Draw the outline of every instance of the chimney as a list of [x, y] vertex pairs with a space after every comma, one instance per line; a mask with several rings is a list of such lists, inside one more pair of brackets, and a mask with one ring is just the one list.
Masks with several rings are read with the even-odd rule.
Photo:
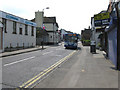
[[35, 21], [37, 25], [37, 27], [41, 27], [42, 29], [43, 23], [44, 12], [40, 12], [38, 9], [38, 12], [35, 12]]

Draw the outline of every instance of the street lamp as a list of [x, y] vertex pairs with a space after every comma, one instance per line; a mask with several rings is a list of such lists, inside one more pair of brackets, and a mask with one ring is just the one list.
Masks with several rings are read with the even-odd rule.
[[[44, 47], [43, 48], [44, 40], [44, 35], [42, 35], [42, 40], [41, 45], [42, 43], [42, 50]], [[43, 19], [44, 17], [44, 11], [45, 9], [49, 9], [49, 7], [45, 7], [47, 8], [43, 8], [42, 13], [43, 11]], [[43, 27], [43, 22], [42, 24], [42, 29]]]
[[49, 9], [49, 7], [47, 7], [42, 10], [44, 12], [45, 9]]

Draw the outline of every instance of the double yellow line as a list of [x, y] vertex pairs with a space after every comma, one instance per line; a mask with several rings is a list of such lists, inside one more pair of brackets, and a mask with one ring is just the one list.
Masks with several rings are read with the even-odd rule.
[[42, 72], [37, 75], [31, 79], [24, 83], [20, 86], [18, 87], [23, 88], [32, 88], [33, 85], [44, 76], [55, 68], [66, 60], [73, 55], [76, 51], [74, 51], [67, 56], [57, 62], [48, 68], [46, 69]]

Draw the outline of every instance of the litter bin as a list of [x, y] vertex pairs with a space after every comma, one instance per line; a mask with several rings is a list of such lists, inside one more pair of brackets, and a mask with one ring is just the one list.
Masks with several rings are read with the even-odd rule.
[[91, 41], [90, 50], [91, 53], [96, 53], [96, 42], [95, 41]]

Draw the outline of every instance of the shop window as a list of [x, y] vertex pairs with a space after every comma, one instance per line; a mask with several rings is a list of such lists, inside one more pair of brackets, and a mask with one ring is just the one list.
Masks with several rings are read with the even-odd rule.
[[25, 35], [28, 35], [28, 25], [25, 25]]
[[7, 24], [7, 20], [3, 18], [2, 21], [4, 26], [4, 30], [6, 34], [7, 32], [6, 28]]
[[34, 27], [32, 25], [31, 30], [31, 36], [34, 36]]
[[13, 34], [17, 34], [17, 23], [13, 21]]
[[23, 35], [22, 34], [22, 30], [23, 32], [22, 28], [19, 28], [19, 34]]

